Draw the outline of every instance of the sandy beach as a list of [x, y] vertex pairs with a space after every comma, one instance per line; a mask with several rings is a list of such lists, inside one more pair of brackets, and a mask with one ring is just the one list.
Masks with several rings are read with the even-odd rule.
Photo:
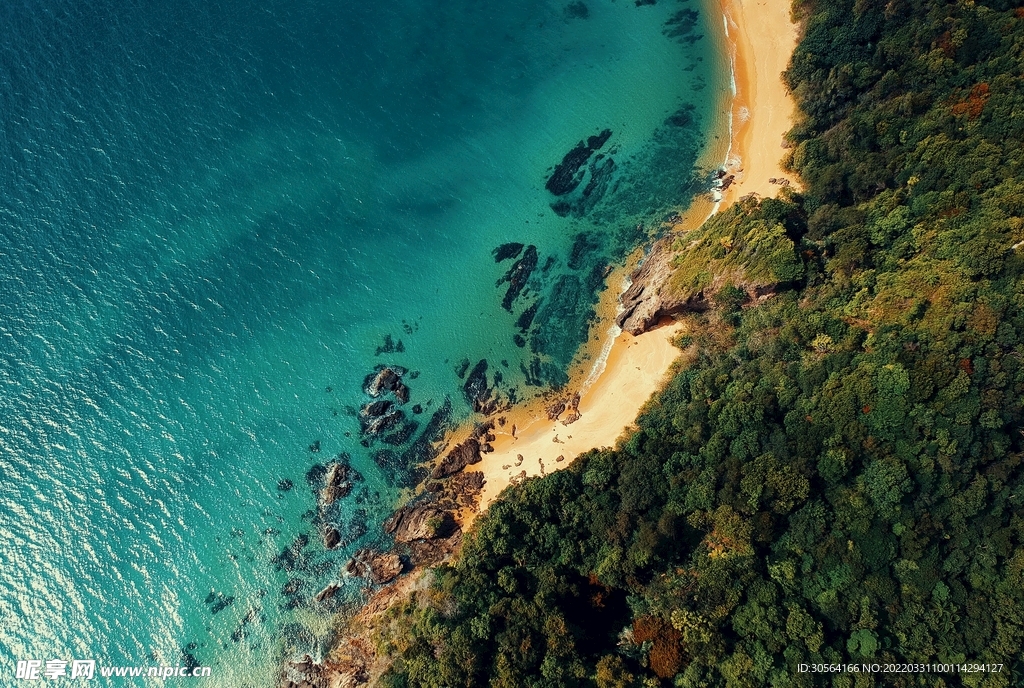
[[777, 0], [723, 0], [721, 7], [726, 22], [727, 40], [732, 56], [736, 94], [732, 104], [733, 140], [727, 171], [736, 178], [723, 196], [723, 205], [727, 205], [750, 193], [756, 193], [761, 196], [775, 196], [781, 187], [778, 183], [772, 184], [769, 179], [789, 179], [792, 185], [799, 187], [798, 180], [782, 168], [785, 135], [792, 126], [796, 106], [781, 77], [797, 44], [799, 28], [791, 20], [789, 3]]
[[[486, 455], [481, 463], [472, 469], [484, 471], [486, 481], [481, 497], [481, 508], [485, 508], [517, 476], [543, 475], [569, 465], [576, 456], [594, 448], [613, 447], [616, 441], [633, 422], [642, 406], [663, 386], [672, 363], [682, 352], [672, 344], [672, 339], [683, 330], [683, 323], [671, 323], [637, 337], [622, 333], [616, 338], [606, 361], [604, 370], [581, 396], [578, 421], [567, 424], [564, 414], [560, 420], [549, 420], [543, 408], [514, 414], [506, 426], [495, 430], [494, 452]], [[516, 436], [510, 434], [513, 422], [516, 426]]]
[[[636, 337], [610, 329], [610, 311], [618, 301], [606, 295], [601, 306], [602, 320], [592, 329], [599, 343], [590, 350], [610, 347], [603, 367], [596, 376], [592, 365], [579, 365], [574, 372], [574, 380], [591, 378], [583, 387], [579, 405], [580, 419], [565, 425], [565, 416], [550, 421], [544, 404], [536, 403], [512, 410], [504, 427], [495, 428], [494, 450], [471, 470], [483, 470], [486, 480], [479, 507], [483, 511], [510, 482], [548, 473], [568, 466], [575, 457], [593, 448], [611, 447], [634, 423], [643, 405], [664, 385], [671, 367], [682, 353], [670, 341], [686, 327], [684, 323], [668, 323]], [[790, 20], [789, 3], [769, 0], [729, 0], [721, 5], [733, 64], [736, 93], [732, 103], [733, 129], [727, 169], [736, 179], [723, 195], [723, 207], [752, 192], [762, 196], [775, 196], [783, 186], [768, 180], [787, 178], [782, 166], [784, 136], [791, 126], [796, 107], [781, 78], [798, 40], [798, 27]], [[676, 227], [683, 230], [705, 219], [694, 215], [708, 212], [705, 206], [696, 204]], [[474, 516], [466, 513], [467, 526]], [[615, 274], [608, 284], [618, 284]]]

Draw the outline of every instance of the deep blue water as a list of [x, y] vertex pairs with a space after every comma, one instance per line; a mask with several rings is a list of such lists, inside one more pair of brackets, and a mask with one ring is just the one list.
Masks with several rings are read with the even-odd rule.
[[[106, 664], [180, 664], [187, 653], [214, 667], [214, 686], [268, 685], [282, 653], [318, 647], [328, 635], [330, 615], [307, 598], [333, 579], [353, 548], [382, 541], [380, 525], [408, 480], [408, 450], [447, 401], [451, 424], [470, 414], [459, 373], [483, 358], [503, 397], [525, 398], [560, 381], [583, 338], [603, 267], [623, 257], [666, 213], [686, 205], [703, 172], [694, 168], [721, 128], [728, 78], [719, 42], [720, 19], [692, 0], [548, 2], [404, 0], [385, 4], [318, 1], [149, 3], [76, 0], [27, 0], [0, 4], [0, 353], [0, 675], [13, 674], [15, 659], [94, 658]], [[412, 399], [402, 408], [416, 429], [404, 445], [362, 444], [355, 409], [367, 402], [362, 380], [380, 364], [405, 366]], [[366, 533], [333, 553], [324, 550], [309, 512], [317, 505], [306, 472], [341, 453], [364, 478], [332, 519], [347, 534]], [[611, 130], [579, 187], [560, 199], [544, 188], [552, 169], [579, 141]], [[536, 246], [538, 263], [522, 293], [503, 309], [510, 260], [497, 264], [491, 252], [506, 241]], [[292, 571], [271, 562], [302, 533], [311, 539]], [[304, 581], [299, 596], [285, 597], [280, 588], [293, 578]], [[536, 303], [536, 315], [527, 329], [515, 324]]]

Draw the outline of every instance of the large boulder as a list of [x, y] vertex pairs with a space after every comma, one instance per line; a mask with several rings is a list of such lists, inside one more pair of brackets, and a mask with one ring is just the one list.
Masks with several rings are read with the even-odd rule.
[[403, 543], [408, 543], [419, 540], [429, 540], [445, 538], [455, 532], [457, 526], [452, 513], [431, 502], [420, 502], [400, 507], [383, 525], [385, 532], [393, 535], [396, 542]]
[[280, 683], [280, 688], [328, 688], [328, 679], [324, 666], [314, 661], [310, 655], [306, 654], [303, 658], [297, 661], [286, 662], [283, 668]]
[[375, 584], [384, 584], [393, 580], [403, 572], [403, 565], [399, 555], [390, 552], [384, 553], [369, 549], [359, 549], [345, 567], [346, 572], [352, 575], [364, 578]]
[[326, 526], [323, 531], [322, 535], [325, 548], [329, 549], [329, 550], [337, 548], [342, 542], [342, 537], [340, 531], [333, 526]]
[[481, 446], [478, 439], [471, 437], [454, 447], [439, 463], [432, 472], [431, 478], [438, 479], [453, 475], [469, 465], [481, 462]]

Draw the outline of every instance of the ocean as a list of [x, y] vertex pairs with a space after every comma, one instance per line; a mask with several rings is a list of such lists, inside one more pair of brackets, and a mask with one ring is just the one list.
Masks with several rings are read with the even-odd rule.
[[[719, 12], [694, 0], [400, 1], [385, 4], [295, 0], [150, 3], [103, 0], [19, 0], [0, 9], [0, 315], [0, 684], [12, 681], [18, 660], [95, 659], [99, 665], [210, 665], [213, 686], [270, 686], [282, 657], [322, 650], [331, 638], [332, 612], [358, 599], [363, 581], [338, 576], [353, 550], [387, 542], [380, 525], [419, 477], [414, 466], [440, 432], [471, 417], [467, 382], [486, 360], [486, 382], [503, 401], [522, 401], [561, 383], [586, 334], [604, 274], [711, 183], [707, 152], [725, 150], [730, 76]], [[383, 365], [402, 371], [409, 397], [387, 433], [366, 433], [366, 379]], [[351, 466], [352, 491], [325, 516], [314, 490], [331, 461]], [[329, 603], [313, 604], [312, 597], [333, 580], [343, 587]], [[320, 534], [328, 521], [343, 540], [327, 551]], [[163, 685], [160, 679], [124, 679], [124, 685]]]

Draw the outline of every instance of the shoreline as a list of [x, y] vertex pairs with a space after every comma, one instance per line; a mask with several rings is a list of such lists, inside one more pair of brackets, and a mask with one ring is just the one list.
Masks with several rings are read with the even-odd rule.
[[[695, 356], [695, 349], [679, 349], [672, 341], [689, 330], [687, 320], [664, 319], [636, 337], [614, 325], [630, 278], [645, 254], [642, 247], [610, 273], [596, 309], [598, 316], [570, 369], [570, 383], [560, 392], [552, 392], [483, 419], [488, 424], [501, 417], [484, 439], [492, 450], [454, 476], [475, 473], [484, 479], [483, 486], [468, 503], [462, 502], [455, 515], [462, 534], [469, 531], [473, 523], [509, 484], [569, 467], [579, 455], [591, 450], [613, 447], [634, 424], [641, 411], [666, 383], [669, 373]], [[722, 12], [724, 46], [730, 66], [733, 91], [723, 126], [726, 142], [709, 146], [704, 160], [722, 171], [722, 188], [711, 197], [697, 196], [669, 230], [670, 235], [698, 228], [717, 211], [750, 194], [773, 198], [783, 186], [800, 187], [795, 179], [784, 184], [785, 135], [792, 126], [797, 107], [780, 77], [796, 47], [799, 35], [786, 4], [770, 4], [765, 0], [721, 0], [707, 5]], [[417, 569], [378, 589], [347, 624], [319, 670], [334, 685], [359, 685], [378, 676], [383, 667], [368, 638], [387, 621], [385, 613], [429, 581], [429, 566]], [[478, 415], [447, 434], [443, 453], [474, 435], [481, 419]], [[457, 556], [461, 534], [457, 534], [448, 559]], [[413, 491], [422, 495], [425, 484]]]
[[793, 125], [796, 114], [796, 105], [781, 76], [787, 68], [799, 38], [799, 27], [792, 20], [788, 3], [778, 3], [767, 0], [720, 0], [726, 43], [732, 67], [734, 94], [730, 111], [730, 122], [732, 143], [725, 171], [735, 179], [722, 194], [721, 203], [727, 206], [752, 192], [763, 197], [773, 197], [784, 185], [800, 189], [800, 181], [784, 169], [782, 162], [788, 147], [785, 137]]
[[[463, 525], [466, 529], [511, 482], [545, 474], [570, 466], [577, 456], [590, 450], [613, 446], [635, 422], [646, 403], [662, 388], [674, 363], [685, 355], [671, 341], [686, 330], [685, 321], [664, 322], [637, 337], [608, 325], [608, 293], [614, 293], [615, 307], [629, 283], [625, 278], [640, 260], [639, 251], [609, 277], [598, 311], [599, 319], [591, 329], [591, 341], [608, 351], [602, 370], [583, 373], [577, 364], [571, 373], [569, 389], [579, 390], [579, 419], [566, 425], [564, 415], [549, 419], [545, 406], [559, 397], [571, 397], [573, 392], [554, 395], [544, 403], [533, 402], [508, 412], [506, 426], [495, 429], [494, 451], [466, 470], [482, 471], [485, 479], [478, 509], [463, 512]], [[720, 0], [725, 44], [730, 64], [733, 93], [727, 119], [727, 148], [721, 168], [735, 179], [709, 203], [698, 196], [671, 229], [674, 234], [701, 226], [712, 214], [751, 193], [770, 198], [785, 186], [800, 188], [796, 179], [784, 185], [776, 182], [787, 178], [782, 162], [786, 148], [785, 135], [792, 126], [797, 108], [781, 77], [798, 42], [798, 26], [791, 21], [788, 5], [760, 0]], [[708, 156], [715, 155], [714, 146], [709, 146]], [[585, 345], [581, 351], [595, 348]]]

